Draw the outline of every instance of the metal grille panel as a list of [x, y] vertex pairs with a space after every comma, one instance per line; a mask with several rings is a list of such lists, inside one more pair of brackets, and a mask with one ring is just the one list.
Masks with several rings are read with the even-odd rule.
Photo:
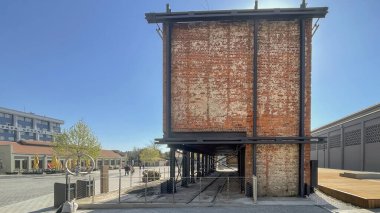
[[326, 143], [321, 143], [323, 144], [318, 144], [317, 148], [318, 146], [318, 150], [325, 150], [327, 146], [326, 147]]
[[380, 124], [376, 124], [365, 128], [365, 143], [380, 143]]
[[345, 146], [359, 145], [361, 142], [361, 129], [356, 129], [358, 130], [355, 130], [348, 132], [344, 134], [344, 142]]
[[340, 147], [341, 145], [341, 136], [339, 133], [338, 135], [330, 136], [329, 139], [329, 148], [333, 148]]
[[317, 147], [317, 144], [311, 144], [311, 151], [315, 151]]

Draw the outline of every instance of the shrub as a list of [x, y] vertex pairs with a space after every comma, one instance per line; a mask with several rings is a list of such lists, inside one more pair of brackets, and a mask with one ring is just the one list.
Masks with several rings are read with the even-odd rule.
[[148, 182], [158, 180], [160, 179], [161, 175], [158, 171], [149, 170], [145, 170], [142, 174], [143, 174], [142, 179], [143, 182], [147, 182], [148, 179]]

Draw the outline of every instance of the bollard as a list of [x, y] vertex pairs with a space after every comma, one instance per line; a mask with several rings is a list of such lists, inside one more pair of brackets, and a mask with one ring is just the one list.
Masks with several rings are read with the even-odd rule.
[[255, 204], [257, 201], [257, 177], [255, 176], [253, 176], [253, 185], [252, 183], [253, 187], [252, 185], [253, 189], [253, 200]]

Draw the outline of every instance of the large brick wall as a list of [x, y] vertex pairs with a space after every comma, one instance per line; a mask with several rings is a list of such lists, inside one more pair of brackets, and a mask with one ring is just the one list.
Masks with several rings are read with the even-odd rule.
[[[300, 34], [298, 21], [280, 21], [274, 22], [262, 21], [259, 26], [258, 39], [259, 46], [258, 57], [258, 116], [257, 125], [258, 135], [263, 136], [298, 136], [299, 132], [299, 97], [300, 67], [299, 63], [300, 47]], [[286, 196], [297, 195], [298, 191], [298, 146], [294, 144], [286, 145], [257, 145], [257, 166], [258, 188], [258, 194], [262, 196]]]
[[[248, 136], [252, 136], [253, 118], [252, 106], [253, 40], [253, 22], [213, 22], [179, 23], [173, 25], [172, 38], [172, 100], [172, 132], [246, 132]], [[258, 136], [299, 136], [299, 120], [300, 40], [299, 20], [293, 21], [260, 21], [258, 36], [259, 49], [258, 54], [258, 95], [257, 130]], [[259, 196], [293, 196], [298, 194], [298, 178], [299, 152], [297, 144], [285, 144], [281, 145], [257, 145], [257, 162], [258, 190]], [[306, 69], [305, 132], [306, 136], [310, 136], [310, 102], [311, 70], [311, 20], [306, 20]], [[252, 145], [247, 145], [245, 150], [245, 176], [252, 177]], [[305, 145], [305, 183], [309, 183], [309, 145]], [[164, 80], [164, 95], [166, 86]], [[164, 127], [166, 117], [164, 112]]]
[[202, 23], [183, 23], [174, 25], [172, 33], [172, 131], [177, 132], [210, 131], [235, 131], [246, 132], [252, 116], [252, 25], [246, 22], [232, 22], [227, 23], [215, 22], [204, 22]]

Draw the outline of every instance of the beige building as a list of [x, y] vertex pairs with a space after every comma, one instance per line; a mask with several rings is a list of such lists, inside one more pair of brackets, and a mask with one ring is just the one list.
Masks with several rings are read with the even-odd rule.
[[[39, 168], [44, 170], [49, 168], [49, 165], [52, 161], [53, 153], [52, 146], [52, 142], [34, 141], [24, 141], [23, 140], [16, 142], [4, 141], [0, 141], [0, 174], [9, 173], [29, 171], [33, 170], [33, 160], [36, 154], [39, 158]], [[112, 168], [117, 168], [125, 162], [125, 157], [116, 152], [112, 150], [101, 150], [100, 156], [96, 160], [95, 169], [102, 165], [108, 165]], [[63, 165], [65, 159], [62, 157], [57, 157]]]

